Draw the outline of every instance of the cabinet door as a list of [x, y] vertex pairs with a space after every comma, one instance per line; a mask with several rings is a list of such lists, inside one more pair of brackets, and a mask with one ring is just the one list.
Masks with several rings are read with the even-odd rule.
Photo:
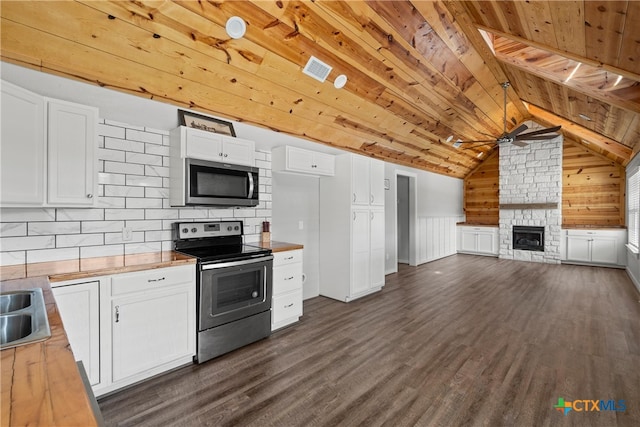
[[255, 145], [253, 141], [229, 137], [223, 137], [223, 157], [222, 161], [237, 164], [252, 166], [254, 166], [255, 149]]
[[370, 159], [370, 204], [373, 206], [384, 206], [385, 196], [384, 191], [384, 162], [377, 160]]
[[585, 262], [591, 262], [590, 249], [590, 243], [591, 237], [585, 236], [567, 236], [567, 259], [569, 260]]
[[618, 263], [617, 254], [618, 250], [617, 246], [617, 242], [615, 238], [601, 237], [593, 237], [591, 243], [591, 261], [595, 263], [616, 264]]
[[312, 168], [313, 160], [313, 152], [307, 150], [299, 149], [292, 147], [287, 147], [287, 168], [292, 170], [304, 172], [313, 172]]
[[55, 100], [48, 101], [48, 204], [60, 206], [94, 206], [96, 199], [95, 194], [97, 187], [97, 126], [98, 114], [96, 108]]
[[370, 266], [369, 262], [370, 258], [370, 215], [368, 210], [356, 210], [352, 212], [352, 267], [351, 296], [366, 291], [371, 288], [370, 281]]
[[6, 82], [2, 81], [1, 90], [1, 114], [0, 161], [0, 205], [5, 206], [40, 206], [44, 203], [45, 163], [46, 148], [45, 129], [45, 102], [43, 97]]
[[186, 156], [192, 158], [213, 161], [221, 161], [223, 157], [222, 136], [211, 132], [203, 131], [198, 129], [188, 128], [186, 131]]
[[63, 322], [65, 331], [69, 340], [75, 359], [83, 362], [87, 375], [92, 386], [100, 383], [100, 358], [99, 305], [99, 282], [92, 282], [56, 287], [52, 288], [58, 309]]
[[332, 155], [320, 153], [314, 153], [313, 157], [314, 173], [316, 173], [328, 176], [333, 176], [335, 173], [335, 157]]
[[383, 286], [385, 281], [385, 225], [384, 210], [375, 211], [371, 211], [370, 216], [370, 279], [372, 287], [376, 287]]
[[194, 331], [195, 314], [192, 310], [195, 290], [192, 283], [154, 291], [150, 291], [129, 297], [113, 298], [111, 305], [112, 335], [112, 380], [116, 382], [151, 369], [194, 352]]
[[476, 251], [481, 253], [492, 254], [496, 253], [496, 249], [494, 246], [494, 234], [490, 232], [478, 232], [476, 235]]
[[461, 241], [460, 239], [461, 246], [460, 251], [473, 252], [477, 251], [477, 246], [476, 233], [471, 231], [459, 230], [461, 234]]
[[369, 167], [369, 159], [361, 156], [353, 155], [352, 158], [352, 188], [353, 192], [352, 199], [352, 203], [356, 205], [369, 205], [370, 201], [370, 190]]

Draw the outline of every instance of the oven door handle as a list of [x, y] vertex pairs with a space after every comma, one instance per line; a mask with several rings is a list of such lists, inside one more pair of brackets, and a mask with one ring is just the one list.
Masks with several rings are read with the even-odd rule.
[[206, 270], [238, 266], [263, 262], [273, 260], [274, 257], [270, 255], [271, 256], [262, 256], [250, 259], [221, 263], [206, 264], [201, 266], [201, 270]]
[[252, 172], [247, 172], [248, 176], [249, 184], [248, 197], [246, 198], [250, 199], [252, 198], [254, 190], [254, 181]]

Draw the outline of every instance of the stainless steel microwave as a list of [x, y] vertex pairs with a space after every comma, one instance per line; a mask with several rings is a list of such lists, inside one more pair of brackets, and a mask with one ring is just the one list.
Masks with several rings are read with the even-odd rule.
[[[184, 161], [184, 166], [182, 183], [171, 186], [171, 204], [175, 206], [198, 205], [221, 206], [242, 206], [249, 207], [259, 205], [259, 169], [254, 167], [187, 158]], [[183, 191], [177, 188], [183, 186]]]

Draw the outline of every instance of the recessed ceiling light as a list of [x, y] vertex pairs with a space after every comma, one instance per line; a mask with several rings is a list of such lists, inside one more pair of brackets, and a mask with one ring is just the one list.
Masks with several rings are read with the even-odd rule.
[[613, 86], [614, 86], [614, 87], [618, 85], [622, 79], [623, 76], [622, 75], [618, 75], [618, 76]]
[[579, 117], [585, 120], [589, 121], [593, 120], [590, 117], [586, 115], [581, 113], [580, 115], [579, 113]]
[[334, 86], [336, 89], [340, 89], [344, 87], [347, 82], [347, 76], [343, 74], [340, 75], [335, 78], [334, 82]]
[[246, 25], [245, 21], [241, 18], [237, 16], [233, 16], [228, 19], [226, 23], [226, 27], [225, 28], [227, 33], [231, 38], [235, 39], [239, 39], [243, 37], [246, 32]]
[[462, 142], [459, 138], [453, 145], [453, 147], [458, 148], [462, 145]]
[[482, 157], [484, 153], [483, 152], [479, 152], [481, 153], [477, 153], [479, 154], [475, 157], [480, 158]]
[[453, 135], [451, 135], [446, 138], [446, 142], [448, 143], [453, 139]]

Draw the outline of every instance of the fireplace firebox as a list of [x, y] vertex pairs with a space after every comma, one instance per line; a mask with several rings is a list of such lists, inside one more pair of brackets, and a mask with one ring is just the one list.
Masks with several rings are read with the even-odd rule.
[[513, 249], [532, 251], [544, 251], [544, 227], [524, 226], [513, 226], [512, 232], [513, 238]]

